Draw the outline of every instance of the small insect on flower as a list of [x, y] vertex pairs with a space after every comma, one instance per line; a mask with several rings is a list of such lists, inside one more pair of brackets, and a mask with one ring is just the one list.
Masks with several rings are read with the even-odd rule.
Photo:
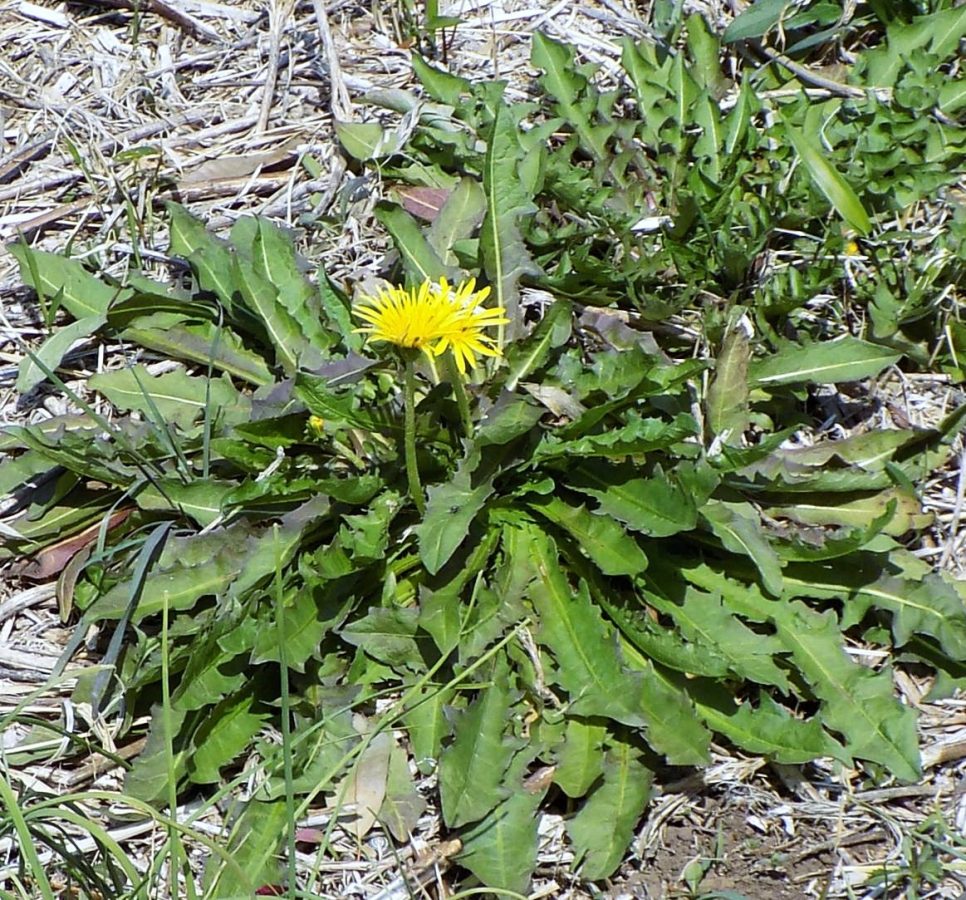
[[444, 277], [437, 283], [427, 280], [420, 287], [410, 290], [400, 287], [383, 288], [375, 295], [364, 295], [354, 303], [354, 314], [366, 324], [356, 332], [368, 335], [369, 342], [387, 342], [400, 347], [420, 350], [432, 359], [450, 350], [461, 375], [478, 364], [478, 356], [499, 357], [501, 352], [494, 339], [484, 333], [484, 329], [509, 323], [502, 307], [485, 308], [482, 304], [489, 297], [489, 286], [476, 291], [475, 278], [462, 282], [454, 289]]

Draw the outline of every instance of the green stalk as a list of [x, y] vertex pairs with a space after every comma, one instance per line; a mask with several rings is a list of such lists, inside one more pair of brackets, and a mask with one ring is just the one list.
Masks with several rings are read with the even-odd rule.
[[35, 835], [31, 832], [21, 807], [21, 799], [4, 777], [0, 775], [0, 803], [4, 808], [12, 830], [16, 833], [16, 841], [25, 863], [26, 873], [35, 883], [35, 889], [44, 900], [56, 900], [56, 896], [47, 877], [45, 866], [41, 863], [35, 844]]
[[[173, 720], [170, 687], [169, 609], [167, 593], [163, 595], [161, 641], [161, 681], [165, 743], [165, 761], [167, 772], [167, 785], [169, 813], [171, 820], [177, 822], [177, 777], [173, 745]], [[178, 896], [178, 878], [182, 865], [182, 855], [183, 847], [180, 835], [173, 824], [169, 824], [168, 833], [169, 870], [168, 875], [170, 896]], [[191, 873], [186, 871], [186, 882], [191, 883]]]
[[285, 598], [282, 582], [282, 557], [279, 541], [278, 524], [273, 529], [275, 556], [275, 603], [279, 650], [282, 748], [285, 791], [286, 814], [287, 872], [286, 897], [295, 897], [297, 889], [296, 850], [295, 832], [296, 824], [291, 724], [289, 670], [287, 658], [285, 612]]
[[408, 481], [409, 491], [420, 515], [425, 514], [425, 503], [417, 465], [415, 436], [415, 365], [413, 359], [406, 357], [405, 362], [404, 389], [404, 455]]
[[446, 376], [450, 383], [459, 410], [463, 431], [466, 438], [472, 438], [474, 429], [470, 411], [469, 400], [463, 379], [458, 369], [452, 352], [447, 352], [445, 358]]

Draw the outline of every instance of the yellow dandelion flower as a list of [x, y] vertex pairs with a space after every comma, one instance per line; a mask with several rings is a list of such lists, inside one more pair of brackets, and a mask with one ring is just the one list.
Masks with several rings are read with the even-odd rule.
[[399, 347], [420, 350], [432, 359], [450, 350], [461, 375], [478, 364], [478, 356], [499, 357], [501, 352], [494, 339], [484, 333], [485, 328], [509, 323], [502, 307], [486, 308], [482, 305], [491, 292], [487, 286], [477, 291], [474, 278], [452, 287], [444, 277], [437, 284], [428, 280], [412, 291], [397, 286], [379, 290], [375, 296], [365, 295], [354, 304], [354, 314], [365, 324], [356, 331], [367, 335], [370, 342], [388, 342]]
[[314, 415], [310, 415], [308, 422], [309, 429], [318, 437], [322, 437], [324, 434], [324, 430], [325, 420], [321, 417]]

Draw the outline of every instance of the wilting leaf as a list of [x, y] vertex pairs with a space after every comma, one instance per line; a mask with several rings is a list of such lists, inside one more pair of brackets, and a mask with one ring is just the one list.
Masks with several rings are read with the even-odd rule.
[[716, 362], [714, 376], [708, 389], [706, 403], [708, 422], [713, 434], [720, 436], [728, 436], [727, 442], [737, 444], [748, 426], [749, 418], [748, 402], [749, 398], [748, 366], [751, 355], [750, 340], [740, 319], [726, 331]]
[[401, 747], [394, 743], [391, 752], [384, 800], [377, 819], [386, 826], [397, 841], [404, 843], [409, 840], [419, 820], [426, 808], [426, 802], [418, 792], [409, 769], [408, 755]]
[[129, 507], [116, 510], [110, 514], [106, 523], [99, 522], [76, 534], [67, 537], [43, 548], [35, 558], [18, 570], [17, 574], [21, 577], [44, 582], [64, 570], [72, 559], [98, 540], [103, 529], [106, 533], [123, 523], [133, 510]]
[[395, 746], [391, 733], [381, 732], [373, 737], [354, 761], [342, 785], [336, 791], [343, 802], [353, 808], [354, 817], [339, 824], [358, 839], [364, 837], [376, 822], [386, 797], [391, 755]]
[[910, 490], [897, 487], [884, 491], [818, 495], [776, 496], [768, 499], [778, 502], [766, 508], [766, 515], [775, 518], [786, 518], [805, 525], [834, 526], [854, 528], [870, 528], [875, 522], [886, 534], [901, 535], [914, 528], [925, 528], [932, 520], [931, 515], [922, 511], [921, 503]]
[[431, 223], [438, 217], [452, 191], [448, 188], [401, 184], [393, 187], [392, 197], [411, 215]]

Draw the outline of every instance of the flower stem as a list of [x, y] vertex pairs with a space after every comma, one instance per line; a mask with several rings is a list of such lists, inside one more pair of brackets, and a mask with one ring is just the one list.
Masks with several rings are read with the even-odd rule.
[[450, 383], [459, 411], [463, 430], [465, 438], [471, 438], [473, 434], [473, 424], [470, 411], [468, 395], [461, 375], [458, 370], [452, 352], [447, 352], [445, 356], [446, 377]]
[[405, 363], [404, 392], [404, 452], [409, 491], [420, 515], [425, 514], [425, 501], [419, 475], [416, 455], [415, 430], [415, 366], [413, 358], [406, 358]]

